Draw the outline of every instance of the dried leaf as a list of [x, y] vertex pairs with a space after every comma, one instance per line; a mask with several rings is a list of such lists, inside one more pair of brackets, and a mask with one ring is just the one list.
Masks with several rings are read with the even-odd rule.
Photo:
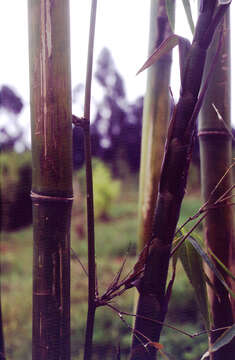
[[156, 348], [157, 349], [162, 349], [165, 347], [163, 345], [157, 342], [149, 342], [148, 345], [150, 345]]

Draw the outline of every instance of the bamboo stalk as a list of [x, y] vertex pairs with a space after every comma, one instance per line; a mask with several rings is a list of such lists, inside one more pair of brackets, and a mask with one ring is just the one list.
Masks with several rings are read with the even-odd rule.
[[[161, 167], [164, 151], [164, 146], [166, 138], [170, 108], [169, 89], [170, 73], [172, 58], [171, 53], [163, 56], [161, 60], [148, 69], [147, 86], [144, 102], [141, 153], [140, 181], [139, 192], [139, 208], [138, 231], [139, 251], [141, 251], [148, 241], [151, 236], [152, 224], [157, 194], [158, 185], [160, 177]], [[149, 55], [153, 54], [153, 50], [159, 46], [163, 40], [172, 34], [166, 11], [165, 0], [151, 0], [150, 19], [149, 44]]]
[[[223, 32], [222, 47], [217, 62], [214, 75], [211, 80], [203, 105], [199, 124], [202, 190], [204, 201], [209, 201], [209, 204], [226, 192], [232, 185], [232, 173], [230, 172], [225, 176], [222, 182], [212, 194], [211, 193], [220, 179], [225, 174], [231, 163], [232, 157], [232, 142], [230, 134], [227, 130], [226, 125], [230, 128], [231, 124], [230, 103], [230, 79], [231, 75], [230, 68], [230, 15], [228, 11], [223, 23]], [[234, 211], [232, 207], [227, 204], [231, 201], [228, 199], [225, 203], [223, 208], [219, 207], [209, 211], [204, 224], [204, 231], [206, 244], [220, 260], [225, 266], [229, 268], [229, 260], [230, 252], [235, 241], [234, 215]], [[207, 269], [208, 275], [217, 292], [216, 296], [213, 290], [208, 287], [209, 298], [211, 306], [214, 324], [212, 328], [219, 328], [233, 324], [233, 318], [231, 302], [227, 291], [209, 269]], [[225, 358], [229, 360], [234, 358], [235, 350], [235, 341], [211, 354], [211, 359], [221, 360]], [[210, 69], [211, 63], [216, 51], [217, 43], [219, 40], [219, 28], [218, 30], [209, 51], [206, 65], [206, 70]], [[213, 333], [210, 340], [212, 345], [223, 331]], [[219, 119], [215, 110], [212, 104], [214, 104], [223, 118], [223, 122]], [[229, 285], [229, 280], [226, 272], [222, 273]]]
[[51, 0], [29, 0], [28, 4], [29, 14], [29, 50], [30, 72], [30, 86], [32, 145], [32, 167], [33, 171], [32, 190], [34, 238], [33, 277], [33, 317], [32, 360], [70, 360], [70, 227], [72, 199], [72, 132], [70, 60], [69, 5], [69, 0], [62, 0], [55, 2]]
[[197, 103], [199, 91], [201, 84], [207, 50], [211, 42], [216, 27], [223, 16], [228, 6], [229, 5], [225, 5], [217, 7], [217, 0], [204, 0], [201, 4], [199, 16], [192, 45], [191, 45], [184, 69], [180, 98], [173, 115], [169, 129], [159, 188], [153, 225], [152, 238], [149, 244], [148, 254], [146, 259], [144, 275], [140, 280], [138, 287], [140, 295], [137, 309], [137, 316], [135, 324], [135, 329], [138, 333], [143, 333], [143, 337], [138, 335], [138, 339], [133, 336], [131, 360], [144, 359], [156, 359], [156, 348], [153, 346], [147, 350], [143, 345], [146, 341], [146, 337], [155, 342], [158, 342], [162, 327], [161, 325], [147, 321], [140, 317], [138, 315], [152, 318], [159, 321], [163, 322], [167, 311], [168, 304], [166, 298], [166, 283], [172, 242], [179, 216], [181, 205], [185, 190], [188, 170], [191, 157], [192, 144], [195, 127], [195, 123], [191, 121], [192, 114]]
[[[4, 340], [3, 325], [2, 312], [1, 299], [1, 288], [0, 289], [0, 360], [4, 360], [5, 358], [5, 354], [4, 356], [5, 352]], [[1, 283], [0, 285], [1, 286]]]
[[97, 5], [97, 0], [93, 0], [92, 3], [90, 19], [90, 28], [88, 50], [86, 82], [85, 94], [84, 115], [84, 142], [86, 165], [86, 180], [87, 202], [87, 222], [88, 244], [88, 308], [86, 330], [84, 353], [84, 360], [88, 360], [91, 359], [92, 353], [92, 344], [94, 324], [96, 305], [95, 301], [96, 293], [96, 275], [95, 252], [95, 237], [94, 214], [93, 186], [92, 163], [91, 147], [90, 126], [90, 110], [91, 90], [91, 86], [93, 62], [94, 38], [95, 34], [96, 15]]

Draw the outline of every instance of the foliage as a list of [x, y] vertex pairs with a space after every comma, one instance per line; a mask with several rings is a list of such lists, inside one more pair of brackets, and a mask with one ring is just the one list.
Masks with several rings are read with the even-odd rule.
[[31, 184], [31, 156], [30, 152], [25, 152], [20, 154], [15, 152], [2, 152], [0, 156], [0, 168], [1, 172], [0, 183], [1, 193], [0, 191], [1, 213], [1, 229], [8, 230], [16, 229], [16, 228], [30, 224], [32, 220], [32, 209], [30, 196]]
[[[117, 180], [113, 180], [111, 174], [109, 167], [99, 160], [94, 158], [93, 163], [93, 175], [94, 197], [94, 201], [95, 217], [104, 219], [104, 220], [109, 218], [111, 214], [111, 208], [114, 202], [120, 194], [121, 187], [121, 183]], [[82, 189], [83, 195], [85, 192], [85, 169], [83, 168], [79, 170], [76, 176], [80, 185]]]
[[94, 167], [94, 178], [93, 182], [94, 186], [94, 195], [95, 217], [98, 218], [108, 218], [110, 209], [112, 202], [116, 199], [120, 192], [120, 182], [116, 180], [112, 180], [111, 175], [109, 168], [100, 162]]

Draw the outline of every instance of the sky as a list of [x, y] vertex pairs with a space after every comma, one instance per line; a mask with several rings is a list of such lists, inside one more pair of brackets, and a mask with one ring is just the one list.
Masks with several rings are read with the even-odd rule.
[[[128, 100], [132, 101], [139, 96], [144, 94], [146, 86], [146, 72], [138, 76], [134, 75], [147, 58], [149, 24], [150, 0], [98, 0], [94, 61], [94, 70], [96, 58], [104, 46], [109, 48], [113, 57], [116, 67], [124, 79]], [[0, 78], [0, 87], [4, 84], [12, 86], [23, 99], [25, 106], [18, 122], [25, 126], [27, 142], [30, 138], [29, 119], [29, 83], [28, 60], [28, 33], [27, 10], [27, 0], [0, 0], [1, 67]], [[70, 0], [71, 46], [72, 88], [85, 81], [87, 45], [89, 25], [90, 8], [91, 0]], [[182, 0], [176, 0], [177, 5], [176, 26], [176, 33], [190, 39], [192, 38], [182, 6]], [[175, 52], [173, 69], [172, 84], [174, 96], [178, 98], [179, 87], [178, 74], [176, 50]], [[7, 113], [0, 112], [0, 125], [9, 120]], [[235, 18], [235, 7], [232, 2], [231, 9], [231, 18]], [[192, 6], [196, 9], [197, 0], [191, 0]], [[232, 64], [235, 59], [235, 49], [232, 49]], [[235, 83], [234, 75], [232, 73], [232, 82]], [[78, 111], [75, 104], [73, 111]], [[83, 114], [75, 114], [80, 116]]]

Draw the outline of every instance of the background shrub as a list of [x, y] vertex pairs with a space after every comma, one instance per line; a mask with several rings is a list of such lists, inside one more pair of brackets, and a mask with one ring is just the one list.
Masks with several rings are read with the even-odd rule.
[[32, 222], [32, 206], [30, 196], [32, 177], [31, 172], [31, 156], [30, 152], [19, 153], [13, 152], [3, 152], [0, 157], [0, 170], [1, 174], [0, 181], [0, 206], [1, 210], [0, 221], [0, 230], [10, 231], [28, 225]]

